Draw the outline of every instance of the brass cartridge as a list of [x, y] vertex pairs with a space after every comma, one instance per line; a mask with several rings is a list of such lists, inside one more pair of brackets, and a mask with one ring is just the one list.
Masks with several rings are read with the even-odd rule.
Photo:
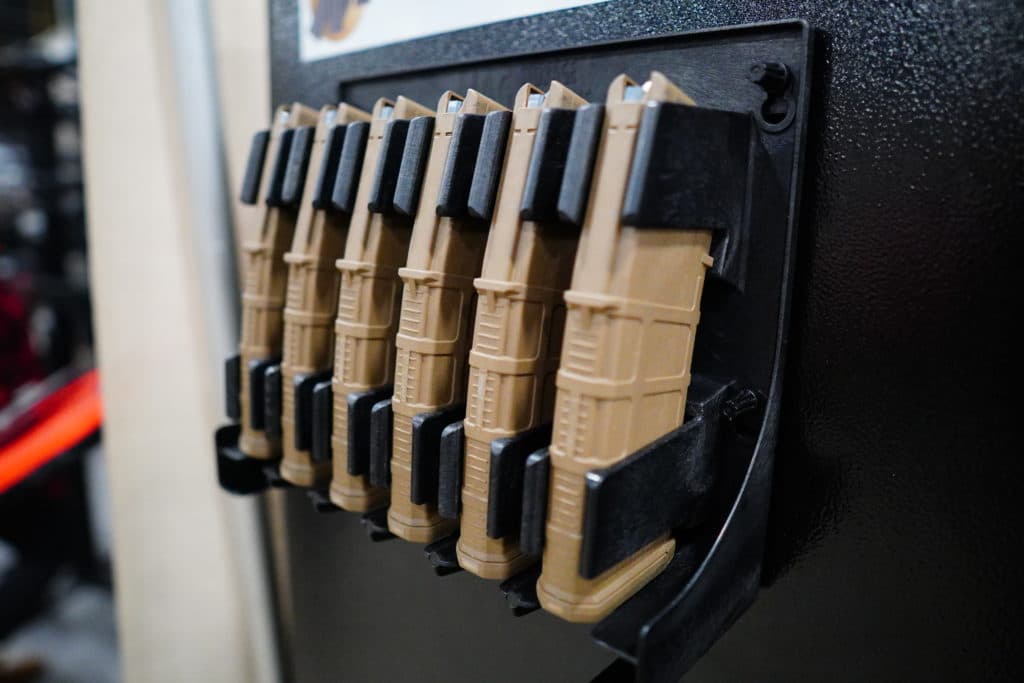
[[[451, 533], [456, 522], [440, 518], [436, 503], [415, 504], [412, 500], [412, 424], [415, 414], [435, 411], [461, 401], [465, 391], [466, 361], [471, 335], [474, 297], [473, 278], [479, 275], [487, 238], [487, 224], [474, 218], [439, 216], [438, 203], [446, 163], [461, 163], [449, 157], [457, 115], [482, 115], [505, 108], [474, 90], [468, 90], [464, 100], [453, 92], [445, 92], [439, 100], [406, 265], [398, 271], [403, 283], [401, 314], [395, 342], [396, 350], [394, 393], [392, 400], [393, 421], [391, 499], [388, 516], [389, 531], [408, 541], [427, 543]], [[460, 161], [472, 165], [475, 157]]]
[[[325, 371], [330, 367], [334, 341], [332, 326], [337, 305], [338, 273], [333, 262], [343, 254], [350, 215], [331, 206], [330, 199], [349, 123], [369, 121], [369, 114], [348, 104], [322, 107], [312, 144], [304, 194], [290, 250], [283, 258], [288, 265], [287, 297], [284, 312], [284, 339], [282, 363], [282, 460], [280, 470], [283, 478], [298, 486], [319, 486], [328, 482], [331, 474], [331, 462], [313, 462], [309, 443], [298, 439], [296, 419], [296, 381], [304, 376]], [[357, 136], [348, 135], [348, 144], [358, 144]]]
[[275, 111], [258, 197], [264, 199], [252, 225], [245, 226], [242, 245], [244, 278], [242, 300], [242, 320], [240, 346], [241, 380], [240, 384], [241, 428], [238, 448], [252, 458], [272, 459], [280, 456], [280, 441], [271, 438], [253, 424], [252, 411], [263, 411], [263, 406], [250, 406], [250, 364], [280, 357], [282, 346], [282, 322], [287, 272], [282, 256], [292, 240], [298, 209], [292, 203], [283, 201], [281, 193], [295, 129], [316, 124], [318, 112], [298, 103], [279, 107]]
[[537, 586], [540, 603], [547, 611], [571, 621], [590, 622], [603, 618], [660, 572], [672, 558], [675, 542], [667, 533], [630, 558], [592, 579], [583, 579], [579, 571], [586, 473], [591, 469], [607, 467], [682, 424], [704, 277], [710, 263], [711, 232], [698, 226], [639, 228], [621, 224], [622, 209], [640, 120], [647, 103], [661, 101], [692, 105], [692, 100], [657, 71], [642, 87], [620, 75], [610, 86], [585, 217], [570, 290], [565, 293], [568, 312], [558, 378], [554, 428], [551, 447], [551, 474], [542, 573]]
[[380, 154], [389, 122], [434, 114], [431, 110], [403, 96], [392, 103], [381, 98], [374, 107], [360, 180], [343, 256], [335, 264], [341, 275], [335, 329], [335, 356], [332, 383], [334, 405], [332, 431], [333, 473], [329, 496], [335, 504], [349, 511], [365, 512], [386, 505], [388, 490], [373, 487], [365, 474], [350, 474], [348, 467], [348, 394], [390, 384], [393, 378], [394, 340], [401, 300], [401, 283], [397, 271], [406, 261], [413, 219], [391, 211], [377, 212], [391, 207], [370, 207], [375, 176], [389, 171], [391, 160]]
[[534, 85], [524, 85], [517, 93], [502, 175], [498, 189], [481, 275], [474, 283], [478, 296], [464, 424], [465, 456], [460, 539], [457, 546], [459, 564], [468, 571], [485, 578], [506, 579], [537, 559], [521, 553], [516, 538], [490, 538], [487, 533], [487, 521], [491, 441], [509, 437], [552, 420], [554, 407], [555, 379], [564, 323], [563, 291], [569, 286], [580, 231], [569, 226], [540, 223], [523, 219], [521, 208], [542, 109], [576, 109], [587, 102], [560, 83], [552, 81], [546, 94]]

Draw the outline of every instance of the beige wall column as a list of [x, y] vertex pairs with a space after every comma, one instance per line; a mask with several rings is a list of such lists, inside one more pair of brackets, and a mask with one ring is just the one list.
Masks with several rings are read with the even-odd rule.
[[[198, 0], [80, 2], [78, 8], [90, 270], [99, 363], [105, 405], [104, 446], [109, 463], [119, 633], [125, 681], [216, 681], [223, 683], [277, 680], [277, 670], [269, 615], [261, 536], [254, 502], [228, 499], [217, 487], [211, 449], [212, 431], [223, 415], [218, 361], [237, 335], [232, 311], [225, 312], [225, 302], [235, 295], [223, 261], [231, 257], [220, 150], [216, 103], [199, 99], [217, 92], [208, 36], [189, 35], [208, 9]], [[262, 53], [262, 62], [247, 60], [246, 87], [267, 88], [265, 2], [221, 1], [213, 3], [218, 18], [234, 12], [259, 30], [235, 34], [249, 53]], [[237, 139], [259, 125], [246, 120], [227, 131], [231, 174], [239, 170]], [[265, 90], [254, 90], [252, 120], [263, 124], [269, 110]], [[229, 61], [238, 44], [223, 47], [216, 56]], [[221, 81], [233, 72], [221, 68]]]

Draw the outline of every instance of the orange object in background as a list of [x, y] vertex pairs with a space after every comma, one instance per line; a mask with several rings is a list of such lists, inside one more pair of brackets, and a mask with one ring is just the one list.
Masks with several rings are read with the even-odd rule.
[[19, 483], [36, 470], [80, 442], [98, 429], [102, 421], [102, 408], [97, 371], [91, 370], [59, 389], [39, 406], [45, 413], [38, 415], [38, 421], [14, 441], [0, 449], [0, 494]]

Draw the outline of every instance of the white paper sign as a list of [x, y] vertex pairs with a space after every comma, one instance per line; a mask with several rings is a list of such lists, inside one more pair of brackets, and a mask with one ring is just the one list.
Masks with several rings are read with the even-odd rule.
[[593, 0], [310, 0], [295, 0], [298, 4], [300, 60], [306, 62], [383, 45], [517, 17], [594, 3]]

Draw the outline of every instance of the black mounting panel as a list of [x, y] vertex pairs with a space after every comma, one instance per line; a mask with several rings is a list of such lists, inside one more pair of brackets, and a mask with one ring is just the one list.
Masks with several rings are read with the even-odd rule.
[[[623, 71], [639, 81], [657, 69], [688, 93], [699, 107], [742, 115], [750, 130], [742, 216], [729, 204], [728, 223], [717, 230], [711, 249], [716, 263], [705, 285], [692, 372], [718, 386], [734, 386], [737, 395], [754, 396], [753, 409], [741, 416], [736, 406], [723, 407], [717, 433], [712, 454], [716, 467], [713, 491], [701, 511], [701, 524], [677, 532], [677, 554], [667, 570], [593, 629], [594, 638], [622, 658], [612, 669], [643, 682], [677, 681], [755, 599], [759, 584], [779, 414], [783, 354], [785, 347], [811, 78], [812, 30], [803, 21], [783, 21], [502, 56], [490, 47], [488, 60], [448, 62], [440, 48], [423, 58], [401, 46], [390, 48], [396, 59], [371, 59], [377, 51], [301, 65], [285, 52], [275, 66], [273, 89], [275, 101], [305, 101], [313, 105], [343, 100], [366, 109], [379, 97], [403, 95], [419, 101], [433, 101], [444, 91], [474, 88], [508, 106], [522, 82], [544, 85], [556, 78], [593, 103], [603, 103], [608, 84]], [[789, 76], [784, 88], [769, 90], [750, 76], [754, 68], [784, 63]], [[530, 481], [544, 472], [546, 460], [533, 454], [525, 466], [524, 496], [537, 491]], [[465, 187], [456, 183], [460, 200], [445, 208], [459, 216], [466, 212]], [[520, 534], [538, 520], [524, 511]], [[614, 486], [615, 472], [606, 472], [606, 486]]]

